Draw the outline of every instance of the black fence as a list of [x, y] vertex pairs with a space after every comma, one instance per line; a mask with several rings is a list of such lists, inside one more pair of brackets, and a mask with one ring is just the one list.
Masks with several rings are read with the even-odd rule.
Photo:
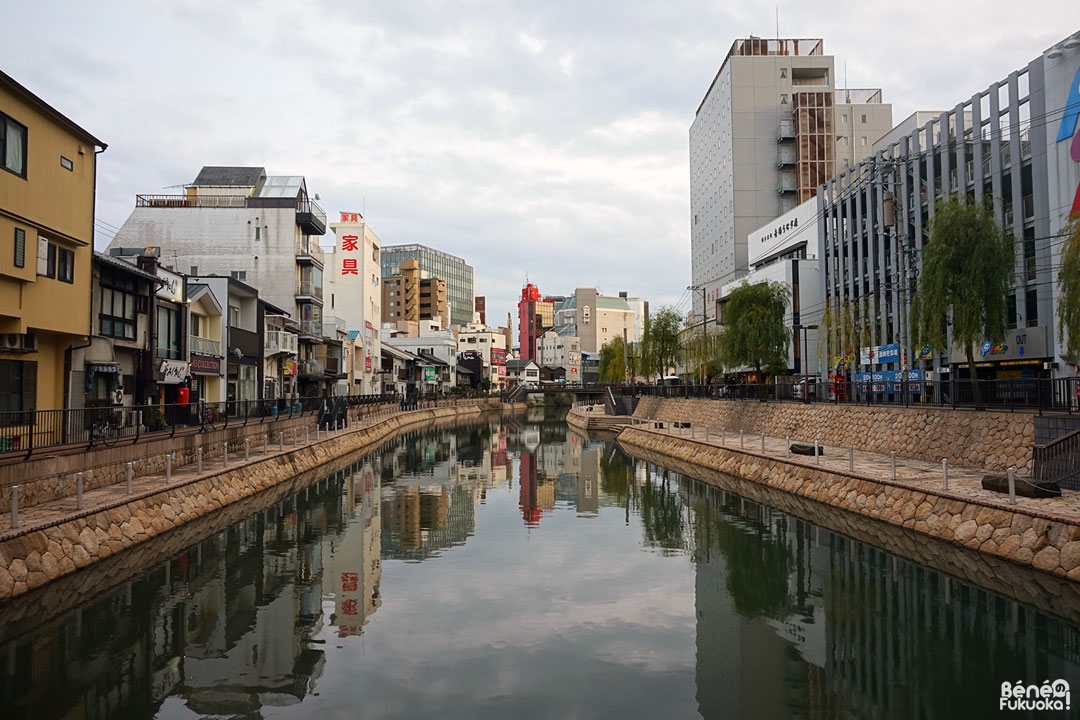
[[613, 389], [616, 394], [635, 394], [643, 396], [678, 397], [751, 401], [854, 403], [870, 405], [929, 406], [1002, 410], [1026, 410], [1069, 413], [1080, 412], [1080, 378], [1014, 378], [991, 380], [954, 379], [938, 381], [909, 381], [905, 384], [901, 381], [873, 382], [800, 382], [704, 384], [627, 384]]
[[78, 409], [0, 412], [0, 456], [23, 455], [28, 458], [36, 451], [64, 446], [109, 447], [122, 442], [134, 443], [143, 438], [157, 438], [196, 428], [200, 431], [209, 431], [233, 426], [272, 422], [278, 419], [315, 414], [321, 424], [332, 414], [335, 424], [346, 418], [349, 409], [401, 401], [397, 395], [365, 395], [334, 397], [310, 397], [291, 399], [191, 403], [180, 405], [111, 406]]

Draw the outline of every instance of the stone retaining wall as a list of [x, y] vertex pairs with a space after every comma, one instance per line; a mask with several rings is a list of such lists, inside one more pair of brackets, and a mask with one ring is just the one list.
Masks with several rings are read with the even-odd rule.
[[976, 499], [929, 489], [921, 490], [899, 483], [862, 477], [852, 473], [828, 471], [742, 450], [732, 450], [632, 427], [619, 434], [619, 443], [632, 453], [641, 450], [728, 474], [952, 543], [993, 555], [1017, 564], [1080, 582], [1080, 526], [1033, 510], [1010, 509], [983, 503]]
[[1025, 410], [1012, 413], [939, 408], [815, 403], [809, 404], [766, 402], [642, 397], [635, 412], [636, 417], [707, 424], [712, 427], [782, 438], [790, 436], [793, 441], [812, 443], [817, 439], [827, 446], [842, 447], [854, 446], [861, 450], [885, 454], [893, 451], [902, 456], [937, 462], [946, 457], [951, 465], [1001, 471], [1014, 466], [1020, 474], [1030, 475], [1032, 468], [1032, 449], [1034, 441], [1034, 414]]
[[441, 420], [480, 415], [483, 411], [500, 409], [497, 401], [477, 401], [469, 406], [438, 408], [393, 416], [371, 427], [341, 434], [295, 450], [220, 470], [212, 475], [178, 481], [168, 487], [130, 496], [105, 509], [88, 510], [83, 514], [43, 529], [9, 533], [7, 538], [0, 542], [0, 599], [17, 596], [162, 534], [241, 499], [254, 495], [347, 454], [370, 449], [400, 430]]

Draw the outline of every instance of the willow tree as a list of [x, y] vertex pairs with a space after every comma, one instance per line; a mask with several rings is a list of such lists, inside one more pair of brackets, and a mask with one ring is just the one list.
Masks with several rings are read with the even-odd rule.
[[1004, 340], [1007, 322], [1007, 297], [1015, 267], [1013, 238], [998, 224], [989, 198], [981, 204], [953, 196], [938, 200], [929, 228], [929, 242], [923, 251], [922, 268], [912, 306], [913, 335], [917, 345], [928, 345], [940, 351], [946, 350], [949, 324], [955, 346], [964, 348], [972, 384], [974, 401], [977, 408], [983, 407], [976, 376], [974, 354], [975, 345], [987, 341], [998, 343]]
[[865, 296], [862, 300], [838, 299], [827, 303], [824, 308], [821, 323], [824, 338], [827, 362], [831, 363], [834, 357], [858, 353], [860, 348], [871, 343], [871, 307], [869, 298]]
[[626, 363], [625, 346], [622, 337], [615, 337], [602, 346], [599, 353], [598, 380], [602, 383], [613, 383], [626, 381]]
[[683, 325], [683, 319], [675, 309], [670, 306], [666, 306], [659, 309], [647, 322], [642, 345], [642, 374], [647, 376], [655, 373], [661, 376], [666, 375], [676, 364], [680, 350], [680, 335]]
[[725, 325], [721, 340], [720, 354], [725, 366], [731, 368], [749, 366], [754, 367], [760, 381], [763, 370], [773, 375], [783, 373], [787, 368], [787, 356], [792, 330], [785, 325], [785, 316], [791, 290], [783, 283], [769, 281], [751, 285], [745, 281], [729, 294], [724, 313]]
[[1067, 229], [1067, 235], [1063, 246], [1058, 276], [1059, 288], [1058, 311], [1058, 325], [1059, 335], [1065, 338], [1064, 350], [1061, 355], [1067, 360], [1075, 364], [1080, 360], [1080, 217], [1072, 221]]

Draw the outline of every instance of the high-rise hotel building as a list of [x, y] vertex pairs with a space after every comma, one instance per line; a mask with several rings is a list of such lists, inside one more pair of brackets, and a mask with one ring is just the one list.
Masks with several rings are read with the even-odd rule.
[[853, 165], [869, 154], [875, 141], [892, 127], [892, 106], [883, 103], [880, 89], [836, 89], [833, 56], [823, 54], [822, 39], [766, 39], [753, 37], [735, 41], [701, 102], [689, 131], [691, 247], [695, 313], [713, 319], [721, 286], [744, 275], [748, 269], [747, 237], [749, 233], [815, 195], [819, 186], [847, 166]]

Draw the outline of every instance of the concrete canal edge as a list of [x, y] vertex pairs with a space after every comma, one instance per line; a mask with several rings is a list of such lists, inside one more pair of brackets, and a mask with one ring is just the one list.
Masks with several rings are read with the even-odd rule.
[[501, 410], [502, 405], [496, 401], [482, 401], [469, 405], [428, 409], [390, 417], [371, 426], [344, 433], [293, 450], [235, 465], [200, 477], [174, 481], [171, 485], [143, 492], [120, 504], [63, 519], [50, 526], [26, 532], [0, 542], [0, 600], [16, 597], [170, 531], [207, 514], [286, 482], [295, 477], [328, 464], [344, 455], [373, 450], [399, 432], [445, 420], [476, 417], [485, 412]]
[[618, 443], [631, 454], [651, 457], [654, 462], [676, 469], [675, 463], [683, 463], [736, 477], [947, 542], [982, 552], [1020, 565], [1074, 581], [1080, 581], [1080, 525], [1066, 520], [1039, 516], [1035, 511], [1014, 510], [940, 494], [930, 489], [918, 489], [835, 471], [828, 471], [747, 451], [719, 447], [692, 439], [629, 426], [618, 435]]

